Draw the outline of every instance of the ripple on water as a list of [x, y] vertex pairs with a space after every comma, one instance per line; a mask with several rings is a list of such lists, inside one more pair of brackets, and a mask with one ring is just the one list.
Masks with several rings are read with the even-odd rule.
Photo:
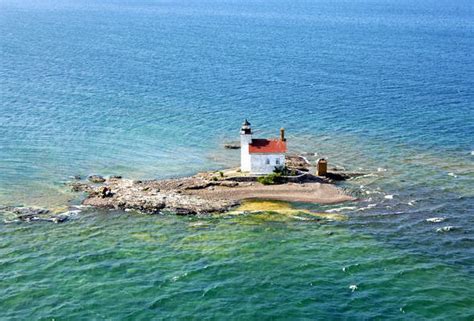
[[[330, 206], [318, 205], [285, 210], [280, 214], [263, 210], [253, 214], [188, 218], [84, 209], [76, 219], [55, 227], [48, 224], [0, 225], [0, 292], [3, 319], [190, 319], [270, 319], [274, 318], [313, 319], [472, 319], [473, 291], [472, 156], [472, 76], [469, 72], [471, 45], [469, 11], [462, 2], [383, 2], [375, 0], [350, 3], [277, 1], [269, 4], [212, 1], [157, 4], [153, 2], [103, 3], [16, 1], [1, 6], [3, 62], [0, 67], [2, 102], [0, 117], [0, 203], [53, 208], [66, 204], [74, 196], [60, 183], [73, 174], [121, 174], [134, 178], [167, 177], [238, 164], [238, 154], [219, 149], [222, 137], [236, 139], [242, 118], [250, 117], [258, 136], [271, 137], [282, 124], [287, 128], [290, 150], [316, 153], [337, 167], [352, 170], [360, 168], [370, 174], [340, 184], [362, 199], [357, 203]], [[339, 207], [356, 207], [329, 214], [346, 216], [346, 220], [319, 219], [317, 215]], [[435, 233], [446, 224], [425, 221], [440, 216], [457, 229]], [[347, 286], [359, 286], [353, 294]]]

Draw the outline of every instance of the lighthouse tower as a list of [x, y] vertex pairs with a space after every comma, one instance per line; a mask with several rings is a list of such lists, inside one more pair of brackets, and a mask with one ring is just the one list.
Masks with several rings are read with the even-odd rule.
[[251, 159], [249, 151], [249, 146], [252, 142], [252, 134], [250, 124], [246, 118], [243, 124], [240, 131], [241, 143], [241, 171], [244, 172], [250, 172], [251, 170]]

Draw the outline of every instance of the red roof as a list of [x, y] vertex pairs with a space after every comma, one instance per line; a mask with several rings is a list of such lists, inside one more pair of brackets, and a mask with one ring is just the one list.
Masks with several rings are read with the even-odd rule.
[[287, 149], [286, 146], [286, 141], [277, 140], [277, 139], [272, 140], [264, 139], [252, 139], [252, 143], [249, 146], [249, 153], [285, 153]]

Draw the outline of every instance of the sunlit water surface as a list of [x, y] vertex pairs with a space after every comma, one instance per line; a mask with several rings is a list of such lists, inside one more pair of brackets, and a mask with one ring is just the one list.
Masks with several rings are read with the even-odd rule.
[[[472, 320], [474, 316], [474, 143], [473, 5], [468, 1], [235, 1], [87, 1], [39, 2], [3, 0], [0, 4], [0, 205], [42, 206], [60, 211], [79, 200], [64, 184], [74, 175], [114, 174], [132, 178], [164, 178], [238, 165], [239, 152], [223, 150], [222, 143], [237, 140], [240, 123], [248, 116], [258, 136], [275, 136], [284, 125], [292, 152], [310, 152], [329, 159], [330, 164], [367, 174], [339, 186], [360, 200], [338, 205], [284, 204], [286, 211], [262, 211], [236, 215], [185, 217], [83, 209], [64, 224], [0, 224], [0, 319], [241, 319], [407, 319]], [[326, 213], [324, 218], [307, 213]]]

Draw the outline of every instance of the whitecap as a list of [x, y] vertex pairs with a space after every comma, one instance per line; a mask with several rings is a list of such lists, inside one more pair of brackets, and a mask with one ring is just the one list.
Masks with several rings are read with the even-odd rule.
[[349, 286], [349, 289], [353, 292], [357, 290], [358, 288], [358, 286], [354, 284], [353, 284]]
[[289, 217], [299, 220], [306, 221], [310, 220], [310, 219], [298, 216], [293, 215]]
[[356, 207], [352, 207], [348, 206], [349, 207], [343, 207], [332, 209], [327, 210], [324, 212], [328, 213], [339, 212], [345, 210], [351, 210], [356, 209]]
[[440, 228], [436, 229], [436, 232], [440, 233], [444, 232], [448, 232], [453, 230], [456, 228], [453, 226], [447, 226]]
[[64, 215], [70, 218], [74, 218], [78, 216], [78, 214], [83, 210], [77, 209], [73, 209], [75, 210], [70, 210], [60, 214], [63, 215]]
[[175, 282], [183, 277], [185, 277], [189, 274], [186, 272], [180, 275], [173, 276], [171, 279], [171, 281]]
[[385, 195], [384, 198], [387, 199], [393, 199], [394, 195]]
[[380, 176], [375, 173], [368, 173], [370, 174], [366, 174], [359, 176], [357, 176], [352, 179], [357, 180], [370, 177], [378, 177]]
[[77, 209], [81, 209], [88, 208], [92, 207], [89, 205], [85, 205], [79, 204], [81, 205], [73, 205], [69, 207], [69, 208], [73, 209], [71, 208]]
[[414, 206], [416, 202], [416, 200], [412, 200], [407, 203], [407, 204], [411, 206]]
[[426, 219], [427, 222], [438, 223], [442, 222], [446, 220], [446, 218], [440, 217], [434, 217]]
[[379, 191], [373, 190], [368, 190], [364, 192], [369, 195], [374, 194], [383, 194]]
[[471, 154], [473, 157], [474, 155], [474, 151], [471, 151], [470, 155]]
[[362, 207], [357, 210], [358, 211], [364, 211], [364, 210], [373, 208], [378, 205], [376, 204], [369, 204], [365, 207]]
[[454, 177], [455, 178], [459, 177], [457, 175], [451, 172], [449, 173], [448, 174], [448, 175]]
[[193, 222], [188, 225], [191, 227], [205, 227], [209, 225], [205, 222], [197, 221], [199, 222]]
[[384, 168], [377, 168], [377, 171], [380, 172], [385, 172], [388, 170]]

